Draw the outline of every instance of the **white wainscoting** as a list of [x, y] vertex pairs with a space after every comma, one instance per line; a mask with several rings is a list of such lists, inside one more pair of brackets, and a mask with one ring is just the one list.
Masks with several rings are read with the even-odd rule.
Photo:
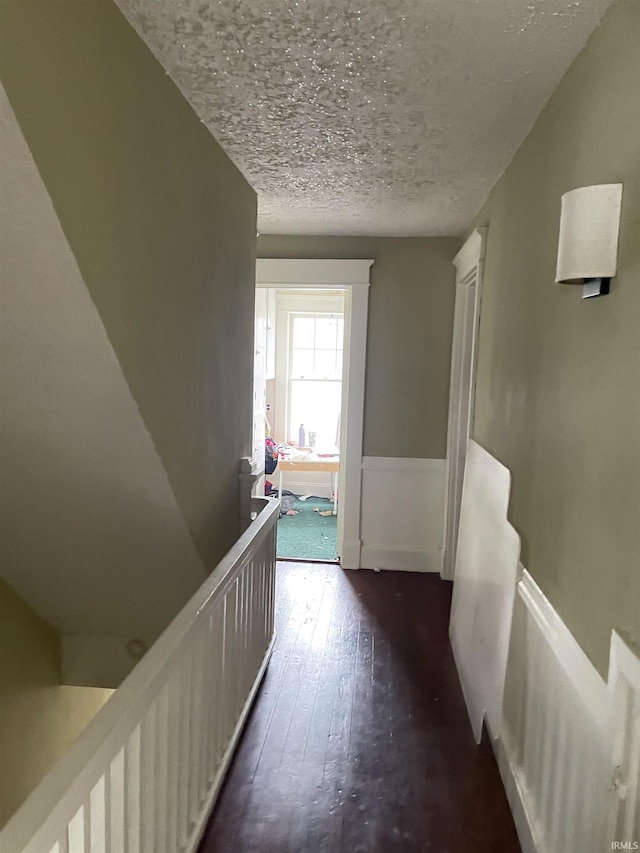
[[431, 572], [440, 572], [442, 564], [442, 542], [446, 461], [442, 459], [424, 459], [381, 457], [362, 457], [361, 547], [360, 564], [361, 568]]
[[[600, 853], [614, 849], [640, 850], [640, 656], [614, 631], [612, 635], [608, 683], [601, 677], [533, 578], [521, 565], [513, 572], [512, 555], [502, 564], [498, 558], [506, 539], [512, 540], [515, 534], [506, 521], [510, 473], [473, 442], [469, 442], [452, 610], [451, 637], [460, 678], [476, 737], [485, 719], [524, 853]], [[495, 623], [492, 631], [486, 632], [492, 617]]]
[[608, 681], [611, 710], [612, 746], [610, 757], [611, 778], [607, 826], [607, 839], [611, 842], [635, 841], [640, 849], [640, 658], [615, 631], [612, 637]]
[[604, 850], [604, 833], [607, 797], [609, 708], [606, 685], [531, 576], [524, 570], [515, 599], [500, 739], [496, 749], [503, 778], [525, 851], [544, 851], [548, 853], [596, 853]]

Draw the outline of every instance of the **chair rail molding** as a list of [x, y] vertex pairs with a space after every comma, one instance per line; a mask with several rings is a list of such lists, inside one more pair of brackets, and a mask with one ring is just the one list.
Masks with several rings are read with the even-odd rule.
[[362, 492], [361, 470], [363, 445], [364, 403], [369, 283], [373, 259], [272, 259], [258, 258], [256, 262], [256, 287], [261, 288], [294, 289], [333, 289], [345, 291], [345, 343], [348, 347], [349, 357], [343, 368], [341, 438], [340, 446], [342, 455], [338, 480], [341, 510], [338, 514], [338, 550], [343, 568], [356, 569], [361, 567], [361, 514]]

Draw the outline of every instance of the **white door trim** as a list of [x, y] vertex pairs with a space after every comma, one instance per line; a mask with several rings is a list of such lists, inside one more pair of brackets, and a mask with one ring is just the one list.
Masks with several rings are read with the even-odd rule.
[[338, 516], [338, 548], [343, 568], [360, 569], [361, 548], [360, 529], [362, 478], [361, 474], [363, 442], [364, 391], [366, 356], [369, 275], [373, 260], [303, 259], [266, 259], [258, 258], [256, 262], [256, 287], [281, 288], [345, 289], [345, 352], [349, 351], [348, 364], [346, 358], [343, 370], [343, 412], [340, 448], [341, 452], [341, 463], [339, 475], [340, 512]]
[[486, 250], [487, 228], [479, 228], [473, 232], [453, 260], [456, 270], [456, 293], [450, 383], [447, 450], [447, 464], [442, 577], [448, 579], [454, 579], [458, 529], [467, 441], [472, 435], [475, 399], [475, 387], [477, 352], [477, 337], [480, 313], [482, 275]]

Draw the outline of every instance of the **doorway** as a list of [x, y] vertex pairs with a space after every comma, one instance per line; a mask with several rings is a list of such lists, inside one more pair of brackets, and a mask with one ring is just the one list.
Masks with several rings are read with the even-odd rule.
[[[268, 479], [278, 488], [281, 473], [284, 479], [282, 493], [286, 496], [288, 477], [301, 476], [307, 513], [318, 511], [317, 517], [335, 525], [335, 556], [344, 568], [360, 568], [360, 520], [362, 441], [369, 271], [373, 260], [326, 260], [258, 259], [256, 273], [256, 357], [265, 367], [256, 366], [254, 394], [254, 456], [261, 461], [256, 425], [271, 414], [279, 434], [274, 439], [284, 439], [289, 448], [299, 448], [302, 435], [312, 464], [324, 460], [325, 464], [306, 472], [285, 465]], [[317, 399], [308, 409], [312, 421], [321, 407], [329, 414], [319, 431], [306, 423], [301, 413], [313, 395], [311, 382], [321, 382], [322, 407]], [[300, 346], [295, 370], [292, 363], [294, 343], [312, 342], [314, 346]], [[322, 493], [306, 497], [313, 482], [319, 483], [310, 490]], [[335, 335], [335, 345], [330, 345], [331, 335]], [[316, 356], [322, 368], [316, 371]], [[312, 439], [317, 450], [308, 446]], [[286, 388], [278, 394], [275, 387]]]
[[[277, 445], [279, 460], [273, 475], [267, 477], [267, 492], [278, 496], [281, 502], [281, 516], [278, 522], [277, 557], [285, 559], [308, 559], [337, 563], [337, 519], [339, 511], [337, 474], [339, 470], [344, 330], [344, 290], [318, 290], [306, 289], [267, 289], [267, 305], [275, 305], [275, 362], [266, 365], [266, 401], [268, 429]], [[268, 317], [267, 326], [274, 326], [273, 319]]]

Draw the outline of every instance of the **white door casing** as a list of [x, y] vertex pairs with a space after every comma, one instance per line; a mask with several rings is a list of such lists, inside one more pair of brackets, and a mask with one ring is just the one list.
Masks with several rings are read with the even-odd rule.
[[449, 402], [447, 452], [447, 467], [445, 503], [444, 542], [442, 577], [448, 579], [454, 578], [459, 522], [467, 443], [472, 434], [477, 352], [477, 335], [480, 315], [481, 285], [485, 254], [487, 229], [483, 228], [474, 231], [453, 260], [456, 270], [456, 289]]
[[253, 418], [252, 439], [252, 457], [258, 466], [258, 478], [256, 482], [255, 495], [264, 494], [264, 449], [266, 406], [267, 339], [267, 309], [268, 293], [263, 290], [256, 290], [255, 299], [254, 334]]
[[256, 288], [301, 289], [307, 288], [338, 290], [345, 290], [344, 314], [345, 318], [343, 380], [342, 388], [343, 398], [340, 447], [341, 457], [338, 485], [340, 500], [340, 511], [338, 515], [338, 551], [342, 567], [352, 569], [360, 568], [361, 547], [360, 532], [360, 520], [362, 477], [361, 473], [363, 442], [364, 389], [366, 353], [369, 275], [373, 260], [301, 259], [258, 259], [256, 263]]

